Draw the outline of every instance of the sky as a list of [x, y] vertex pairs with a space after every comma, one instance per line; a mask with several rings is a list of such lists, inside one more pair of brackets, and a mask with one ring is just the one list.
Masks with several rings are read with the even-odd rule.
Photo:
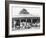
[[17, 16], [15, 15], [19, 15], [19, 14], [22, 9], [26, 9], [27, 11], [27, 13], [28, 11], [30, 15], [35, 16], [41, 16], [42, 12], [42, 6], [38, 5], [31, 5], [19, 4], [9, 4], [11, 5], [11, 9], [10, 9], [13, 17]]

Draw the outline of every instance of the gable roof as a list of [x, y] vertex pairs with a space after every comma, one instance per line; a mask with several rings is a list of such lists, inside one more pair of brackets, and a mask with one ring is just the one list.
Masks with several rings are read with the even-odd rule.
[[26, 9], [22, 9], [20, 12], [20, 14], [29, 14], [29, 13]]

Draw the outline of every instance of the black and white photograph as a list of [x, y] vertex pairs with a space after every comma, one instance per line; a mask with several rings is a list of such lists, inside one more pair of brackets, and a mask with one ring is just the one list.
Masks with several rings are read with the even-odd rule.
[[[16, 15], [15, 17], [14, 16], [12, 17], [12, 30], [16, 31], [16, 30], [23, 30], [23, 29], [25, 30], [26, 29], [28, 30], [28, 29], [33, 29], [34, 28], [34, 29], [37, 29], [37, 28], [40, 29], [40, 16], [33, 16], [32, 14], [29, 14], [29, 12], [28, 13], [26, 9], [22, 9], [18, 15]], [[21, 17], [18, 17], [18, 16], [21, 16]], [[30, 10], [31, 8], [29, 8]], [[17, 11], [17, 10], [16, 11]], [[18, 11], [19, 12], [19, 11]], [[16, 16], [17, 16], [17, 17]]]
[[23, 2], [17, 2], [19, 3], [16, 2], [14, 3], [9, 3], [9, 7], [8, 5], [9, 9], [8, 7], [9, 12], [8, 10], [9, 14], [8, 21], [8, 26], [9, 32], [8, 30], [9, 34], [8, 32], [9, 37], [11, 35], [18, 35], [31, 34], [40, 34], [38, 35], [43, 34], [43, 29], [44, 31], [43, 26], [43, 21], [44, 23], [43, 18], [43, 11], [44, 13], [43, 8], [43, 4], [45, 3], [35, 3], [31, 2], [33, 3], [25, 2], [27, 3]]

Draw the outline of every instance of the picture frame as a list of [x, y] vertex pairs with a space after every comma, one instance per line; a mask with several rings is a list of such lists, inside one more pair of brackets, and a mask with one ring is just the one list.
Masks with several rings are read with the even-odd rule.
[[[41, 36], [40, 35], [45, 35], [45, 3], [42, 3], [42, 2], [7, 1], [5, 2], [5, 37]], [[23, 22], [28, 26], [25, 26], [23, 25], [23, 27], [21, 27], [22, 25], [21, 24], [23, 24]], [[14, 25], [15, 22], [17, 23], [16, 27]], [[36, 24], [39, 25], [37, 28], [35, 27], [36, 26]], [[34, 21], [31, 22], [31, 17]], [[19, 17], [18, 12], [19, 12], [20, 15], [20, 17]], [[31, 14], [29, 12], [32, 12]], [[12, 22], [11, 22], [11, 19], [12, 19]], [[37, 24], [37, 21], [38, 21], [38, 24]], [[33, 30], [33, 31], [30, 31], [30, 30]], [[12, 15], [12, 17], [10, 15]], [[18, 15], [17, 17], [16, 15]], [[40, 17], [39, 15], [41, 15]], [[29, 26], [28, 24], [30, 24]], [[26, 30], [25, 32], [24, 30]], [[21, 22], [20, 19], [21, 19]], [[40, 7], [38, 8], [38, 7]], [[27, 9], [25, 10], [25, 9]], [[36, 10], [36, 9], [38, 9]], [[19, 11], [20, 10], [20, 12]], [[27, 10], [29, 10], [27, 11]], [[35, 11], [33, 12], [33, 11]], [[22, 13], [22, 12], [24, 12]], [[25, 13], [25, 12], [27, 12]], [[32, 14], [34, 14], [32, 15]], [[41, 19], [41, 18], [43, 18]], [[19, 20], [17, 21], [17, 20]], [[26, 21], [26, 20], [28, 20]], [[35, 20], [37, 20], [35, 21]], [[40, 21], [40, 20], [42, 20]], [[11, 24], [11, 23], [13, 23]], [[35, 24], [33, 25], [33, 24]], [[26, 27], [24, 28], [24, 27]], [[28, 27], [30, 27], [28, 28]], [[32, 28], [34, 28], [32, 29]], [[40, 28], [42, 28], [40, 29]], [[13, 29], [11, 30], [11, 29]], [[12, 7], [12, 8], [11, 7]], [[34, 13], [35, 12], [35, 13]], [[31, 15], [31, 16], [30, 15]], [[34, 15], [34, 16], [33, 15]], [[36, 15], [36, 16], [35, 15]], [[15, 18], [14, 17], [15, 17]], [[28, 18], [29, 18], [29, 19]], [[39, 24], [40, 24], [40, 25]], [[35, 26], [34, 25], [35, 25]], [[12, 27], [11, 27], [12, 26]], [[15, 28], [14, 27], [15, 27]], [[30, 29], [29, 28], [30, 28]], [[28, 30], [29, 29], [29, 30]], [[34, 29], [34, 30], [33, 30]], [[19, 30], [19, 31], [18, 31]]]

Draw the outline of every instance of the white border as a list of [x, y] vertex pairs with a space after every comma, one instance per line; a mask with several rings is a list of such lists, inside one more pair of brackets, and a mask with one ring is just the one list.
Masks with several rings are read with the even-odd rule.
[[[22, 6], [24, 5], [13, 4], [9, 4], [9, 35], [14, 35], [25, 34], [32, 34], [39, 33], [43, 33], [43, 18], [42, 20], [43, 16], [42, 18], [43, 14], [43, 9], [42, 5], [25, 5], [23, 6], [35, 7], [40, 7], [41, 8], [41, 12], [40, 15], [41, 13], [40, 20], [40, 30], [34, 29], [35, 30], [31, 29], [22, 31], [12, 31], [12, 9], [11, 11], [13, 5], [14, 6]], [[34, 31], [35, 31], [35, 32], [34, 33]]]

